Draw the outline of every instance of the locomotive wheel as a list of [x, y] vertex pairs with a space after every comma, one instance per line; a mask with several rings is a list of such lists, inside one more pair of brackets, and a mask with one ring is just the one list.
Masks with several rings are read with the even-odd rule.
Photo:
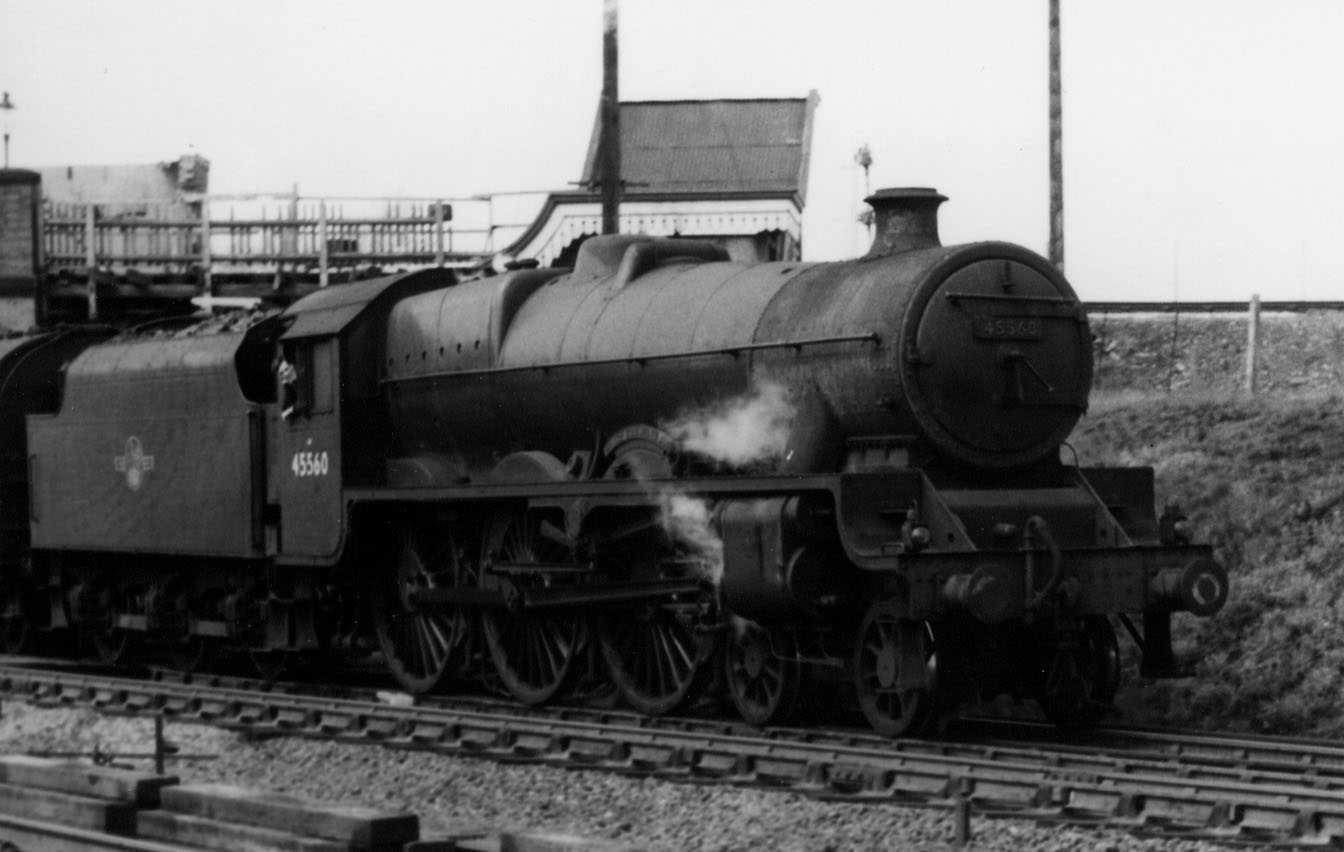
[[646, 715], [664, 715], [674, 711], [698, 696], [712, 667], [705, 664], [709, 655], [707, 643], [700, 641], [693, 630], [673, 611], [663, 607], [652, 606], [636, 612], [610, 617], [603, 622], [599, 640], [612, 682], [623, 699], [634, 709]]
[[792, 717], [797, 707], [801, 673], [795, 657], [796, 649], [792, 635], [783, 630], [766, 628], [754, 622], [735, 617], [724, 645], [724, 671], [730, 696], [739, 713], [747, 723], [758, 726], [784, 723]]
[[620, 704], [620, 695], [611, 681], [595, 630], [587, 629], [583, 632], [586, 639], [580, 654], [573, 682], [565, 696], [566, 700], [589, 708], [609, 710], [614, 709]]
[[933, 718], [938, 688], [938, 666], [931, 628], [926, 622], [905, 619], [882, 601], [868, 607], [860, 626], [853, 656], [851, 673], [860, 708], [869, 724], [879, 733], [886, 736], [916, 736], [926, 731]]
[[1075, 647], [1062, 653], [1058, 647], [1048, 648], [1044, 660], [1044, 678], [1040, 704], [1046, 716], [1058, 726], [1075, 728], [1092, 726], [1099, 722], [1110, 708], [1119, 687], [1121, 670], [1118, 644], [1115, 631], [1105, 616], [1091, 616], [1085, 619], [1078, 633]]
[[[561, 613], [531, 614], [488, 609], [481, 615], [481, 630], [495, 671], [509, 693], [524, 704], [535, 705], [549, 701], [571, 681], [584, 643], [583, 623], [572, 615]], [[496, 562], [514, 564], [569, 561], [566, 547], [540, 534], [540, 523], [526, 514], [509, 512], [495, 519], [486, 537], [483, 563]], [[519, 576], [518, 583], [546, 583], [545, 577]], [[482, 583], [494, 580], [482, 573]]]
[[475, 582], [474, 574], [468, 575], [459, 549], [451, 535], [434, 535], [428, 532], [406, 529], [401, 537], [394, 571], [380, 571], [371, 588], [371, 601], [376, 636], [390, 672], [402, 688], [415, 695], [430, 692], [447, 678], [460, 674], [469, 637], [469, 617], [466, 611], [456, 608], [421, 608], [412, 599], [412, 594], [422, 590], [451, 587], [463, 582]]

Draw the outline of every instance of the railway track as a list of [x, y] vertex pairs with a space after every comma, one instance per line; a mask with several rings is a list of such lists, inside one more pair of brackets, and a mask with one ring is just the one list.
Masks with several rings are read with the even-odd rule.
[[955, 808], [969, 803], [977, 814], [1114, 827], [1149, 835], [1254, 844], [1344, 845], [1344, 748], [1319, 741], [1219, 736], [1201, 733], [1109, 728], [1068, 740], [1029, 723], [970, 719], [947, 740], [888, 740], [855, 731], [781, 728], [758, 730], [714, 719], [649, 719], [628, 712], [569, 707], [526, 709], [481, 698], [438, 698], [414, 704], [380, 702], [370, 690], [293, 685], [262, 687], [254, 681], [166, 676], [140, 678], [0, 663], [0, 696], [51, 706], [87, 706], [113, 714], [147, 714], [265, 734], [299, 736], [420, 750], [509, 763], [523, 762], [654, 777], [678, 782], [776, 787], [831, 801]]

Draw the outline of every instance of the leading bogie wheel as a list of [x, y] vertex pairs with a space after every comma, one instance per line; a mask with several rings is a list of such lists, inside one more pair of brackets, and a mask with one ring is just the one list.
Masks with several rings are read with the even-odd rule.
[[796, 657], [796, 644], [791, 633], [779, 628], [768, 628], [746, 619], [734, 617], [725, 636], [723, 652], [724, 674], [730, 698], [743, 719], [750, 724], [758, 726], [783, 724], [791, 720], [797, 709], [800, 685], [800, 667]]
[[1052, 631], [1043, 653], [1043, 678], [1040, 704], [1045, 715], [1058, 726], [1066, 728], [1085, 728], [1097, 724], [1110, 709], [1120, 684], [1121, 668], [1118, 643], [1114, 629], [1105, 615], [1087, 616], [1073, 635], [1067, 648], [1060, 641], [1061, 637]]
[[903, 617], [896, 608], [884, 602], [876, 602], [869, 607], [860, 624], [851, 661], [851, 675], [861, 712], [873, 729], [887, 737], [916, 736], [926, 733], [936, 719], [939, 693], [939, 667], [932, 628], [927, 622]]

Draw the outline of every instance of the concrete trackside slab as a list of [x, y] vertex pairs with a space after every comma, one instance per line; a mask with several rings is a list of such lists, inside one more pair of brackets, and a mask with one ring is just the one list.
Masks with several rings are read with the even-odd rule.
[[43, 821], [80, 829], [129, 833], [134, 824], [134, 806], [128, 803], [74, 795], [57, 791], [37, 789], [0, 783], [0, 813], [37, 821]]
[[272, 829], [224, 822], [160, 810], [139, 811], [136, 817], [136, 837], [207, 849], [234, 852], [345, 852], [351, 846], [336, 841], [306, 837]]
[[159, 791], [166, 786], [176, 784], [177, 778], [108, 767], [96, 766], [73, 761], [33, 757], [22, 755], [0, 756], [0, 784], [62, 792], [80, 796], [125, 802], [142, 807], [156, 807], [159, 801]]
[[161, 791], [161, 805], [164, 810], [218, 821], [238, 823], [335, 841], [360, 847], [404, 844], [419, 839], [419, 819], [413, 814], [383, 812], [362, 806], [324, 803], [290, 796], [271, 794], [222, 784], [197, 784], [168, 787]]
[[99, 831], [78, 828], [0, 814], [0, 838], [13, 847], [24, 852], [87, 852], [91, 850], [99, 850], [133, 852], [183, 852], [183, 847], [177, 844], [162, 844], [147, 840], [114, 835]]

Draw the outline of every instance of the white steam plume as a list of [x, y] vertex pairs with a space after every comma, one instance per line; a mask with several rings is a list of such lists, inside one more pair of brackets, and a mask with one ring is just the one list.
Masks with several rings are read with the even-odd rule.
[[749, 393], [695, 410], [681, 413], [671, 420], [660, 423], [659, 427], [678, 442], [686, 450], [735, 467], [776, 460], [783, 456], [789, 440], [796, 409], [785, 386], [774, 382], [764, 381], [756, 383]]
[[661, 521], [669, 536], [696, 557], [703, 561], [704, 569], [703, 576], [716, 586], [721, 582], [723, 567], [723, 541], [714, 529], [711, 520], [712, 514], [709, 502], [669, 489], [660, 491]]

